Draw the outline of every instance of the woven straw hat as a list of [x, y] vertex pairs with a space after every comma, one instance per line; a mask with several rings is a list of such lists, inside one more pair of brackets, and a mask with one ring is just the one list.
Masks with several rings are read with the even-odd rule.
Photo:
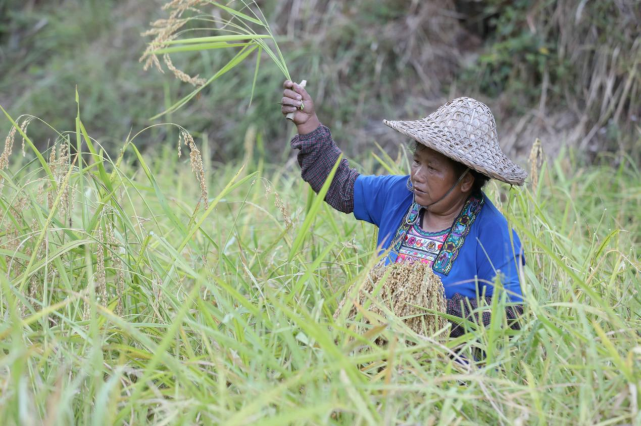
[[511, 184], [522, 185], [527, 175], [525, 171], [510, 160], [502, 151], [498, 142], [495, 120], [489, 108], [484, 104], [471, 98], [461, 97], [447, 103], [425, 118], [413, 121], [392, 121], [384, 120], [385, 124], [403, 134], [411, 137], [420, 143], [456, 161], [464, 164], [470, 168], [489, 177]]

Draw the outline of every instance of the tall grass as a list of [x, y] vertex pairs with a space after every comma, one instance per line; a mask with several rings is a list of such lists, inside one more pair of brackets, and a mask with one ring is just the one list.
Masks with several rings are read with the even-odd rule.
[[[57, 134], [57, 146], [40, 154], [19, 127], [15, 144], [24, 136], [28, 155], [13, 154], [8, 168], [2, 170], [3, 188], [0, 198], [0, 315], [0, 424], [8, 424], [444, 424], [634, 424], [640, 422], [641, 352], [641, 304], [639, 270], [641, 175], [636, 165], [627, 161], [618, 169], [580, 166], [569, 153], [543, 166], [536, 191], [491, 185], [488, 192], [521, 235], [528, 260], [521, 279], [527, 307], [520, 332], [504, 328], [500, 314], [503, 302], [496, 299], [494, 322], [487, 328], [472, 328], [466, 336], [440, 344], [437, 339], [417, 335], [391, 314], [376, 328], [359, 321], [333, 320], [333, 312], [351, 284], [361, 279], [375, 260], [375, 229], [316, 202], [294, 165], [266, 165], [260, 139], [243, 164], [205, 165], [202, 173], [209, 185], [209, 207], [205, 210], [198, 179], [168, 145], [149, 153], [138, 152], [135, 134], [126, 140], [119, 155], [113, 159], [90, 137], [91, 125], [84, 125], [79, 113], [74, 131]], [[379, 153], [362, 159], [360, 166], [365, 172], [398, 171], [406, 167], [403, 154], [396, 161]], [[460, 355], [470, 360], [481, 350], [484, 359], [466, 364], [453, 360]], [[390, 343], [384, 347], [373, 343], [380, 335]], [[84, 143], [88, 151], [78, 155]]]

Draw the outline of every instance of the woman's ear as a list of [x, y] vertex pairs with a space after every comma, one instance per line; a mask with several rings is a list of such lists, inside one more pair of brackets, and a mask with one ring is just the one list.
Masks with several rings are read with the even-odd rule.
[[463, 179], [461, 183], [461, 191], [464, 192], [470, 192], [474, 184], [475, 178], [472, 173], [468, 171], [466, 175]]

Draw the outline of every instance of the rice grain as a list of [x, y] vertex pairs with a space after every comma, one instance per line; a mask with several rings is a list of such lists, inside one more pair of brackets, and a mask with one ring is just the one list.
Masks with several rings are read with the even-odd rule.
[[[408, 327], [418, 334], [426, 336], [432, 336], [447, 325], [447, 320], [439, 315], [428, 313], [426, 309], [446, 313], [446, 305], [444, 289], [441, 280], [432, 270], [431, 266], [418, 262], [413, 264], [392, 264], [386, 267], [376, 267], [371, 270], [364, 282], [356, 284], [360, 286], [355, 300], [363, 309], [370, 300], [368, 311], [383, 317], [388, 317], [387, 313], [378, 306], [384, 307], [403, 320]], [[338, 318], [345, 303], [349, 303], [346, 297], [339, 305], [333, 317]], [[359, 312], [353, 302], [347, 318], [352, 318]], [[352, 295], [353, 286], [347, 294]]]

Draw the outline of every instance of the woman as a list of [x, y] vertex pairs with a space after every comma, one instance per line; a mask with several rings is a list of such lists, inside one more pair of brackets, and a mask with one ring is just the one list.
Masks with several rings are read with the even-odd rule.
[[[447, 314], [473, 319], [470, 312], [477, 308], [479, 300], [483, 296], [490, 305], [495, 281], [499, 279], [513, 305], [507, 308], [507, 318], [514, 321], [521, 312], [522, 294], [519, 279], [519, 269], [525, 262], [518, 236], [509, 228], [506, 220], [480, 189], [491, 178], [519, 186], [527, 174], [504, 155], [499, 147], [493, 115], [487, 106], [471, 98], [458, 98], [444, 105], [425, 119], [414, 121], [384, 121], [386, 125], [415, 140], [416, 145], [410, 176], [365, 176], [350, 168], [346, 160], [341, 161], [325, 199], [333, 208], [379, 227], [378, 242], [381, 252], [390, 250], [385, 262], [421, 262], [430, 264], [443, 283], [447, 300]], [[299, 133], [291, 142], [293, 148], [299, 149], [298, 159], [303, 177], [317, 193], [324, 183], [341, 152], [332, 139], [329, 129], [321, 124], [315, 112], [313, 100], [304, 88], [290, 81], [285, 81], [282, 103], [282, 114], [292, 114]], [[492, 314], [486, 311], [481, 314], [481, 321], [488, 325]], [[463, 334], [464, 330], [454, 324], [451, 335], [455, 337]]]

